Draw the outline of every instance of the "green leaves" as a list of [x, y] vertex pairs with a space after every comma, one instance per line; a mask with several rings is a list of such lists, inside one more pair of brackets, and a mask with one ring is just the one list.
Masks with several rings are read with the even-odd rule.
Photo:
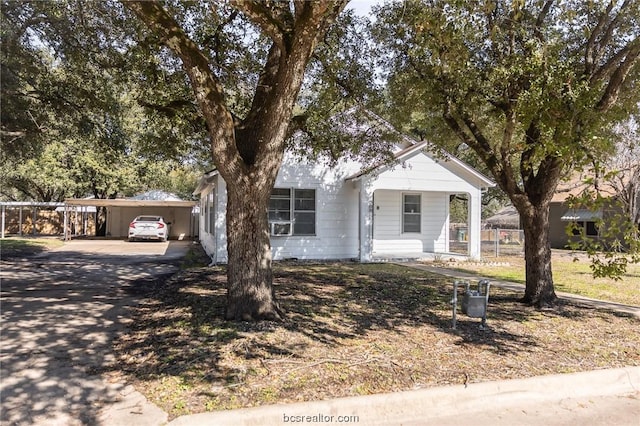
[[[69, 197], [95, 196], [99, 198], [130, 195], [143, 190], [175, 186], [170, 177], [175, 170], [183, 169], [188, 174], [200, 164], [209, 162], [208, 144], [202, 119], [194, 106], [191, 92], [179, 65], [172, 67], [165, 54], [152, 40], [135, 43], [141, 28], [137, 21], [129, 18], [120, 3], [108, 1], [90, 3], [70, 0], [63, 2], [2, 2], [2, 131], [1, 172], [3, 198], [56, 201]], [[184, 174], [178, 173], [175, 178], [182, 179]]]

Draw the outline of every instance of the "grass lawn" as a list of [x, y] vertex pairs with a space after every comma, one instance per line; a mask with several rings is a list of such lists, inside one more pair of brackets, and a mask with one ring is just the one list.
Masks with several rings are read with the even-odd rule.
[[64, 244], [59, 238], [7, 238], [3, 239], [0, 239], [0, 258], [12, 258], [30, 255], [44, 251], [53, 248], [62, 246]]
[[392, 264], [308, 263], [278, 263], [274, 267], [276, 292], [282, 307], [288, 312], [285, 322], [228, 322], [223, 319], [225, 300], [225, 272], [223, 268], [189, 267], [166, 281], [131, 289], [146, 298], [133, 312], [131, 329], [116, 343], [117, 361], [103, 372], [108, 379], [129, 381], [148, 398], [168, 412], [171, 417], [198, 412], [387, 392], [454, 384], [627, 366], [640, 366], [640, 322], [637, 318], [560, 303], [556, 308], [541, 311], [519, 305], [516, 294], [496, 288], [491, 291], [487, 331], [479, 330], [479, 320], [458, 314], [458, 329], [451, 330], [452, 281], [441, 276]]
[[[640, 306], [640, 264], [628, 264], [627, 273], [618, 280], [606, 278], [592, 278], [589, 259], [584, 255], [573, 256], [569, 251], [554, 251], [552, 261], [552, 269], [555, 288], [559, 291], [582, 295], [588, 297], [631, 305]], [[523, 257], [504, 257], [496, 259], [485, 259], [493, 263], [480, 264], [470, 263], [459, 263], [455, 265], [455, 269], [479, 274], [483, 276], [520, 283], [525, 283], [525, 265]]]

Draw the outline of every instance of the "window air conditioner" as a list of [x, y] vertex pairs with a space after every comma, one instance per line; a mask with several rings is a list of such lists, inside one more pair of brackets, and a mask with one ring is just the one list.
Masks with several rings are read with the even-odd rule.
[[290, 236], [292, 233], [292, 226], [291, 222], [270, 222], [270, 228], [272, 236]]

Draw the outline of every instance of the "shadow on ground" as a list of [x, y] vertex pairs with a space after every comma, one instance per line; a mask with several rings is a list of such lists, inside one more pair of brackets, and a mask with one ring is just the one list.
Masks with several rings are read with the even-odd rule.
[[108, 255], [98, 256], [68, 251], [57, 251], [34, 257], [2, 261], [2, 287], [0, 292], [2, 301], [2, 346], [0, 354], [2, 406], [0, 421], [3, 425], [52, 424], [98, 424], [99, 409], [119, 399], [124, 385], [118, 382], [110, 383], [97, 373], [112, 368], [117, 361], [112, 350], [113, 339], [124, 331], [130, 322], [131, 309], [141, 298], [124, 291], [136, 280], [156, 280], [168, 277], [177, 270], [176, 262], [161, 263], [155, 257], [116, 256]]
[[[568, 333], [584, 333], [583, 329], [561, 330], [561, 338], [554, 340], [555, 324], [571, 319], [570, 328], [588, 318], [598, 318], [599, 313], [560, 302], [554, 310], [540, 311], [519, 304], [520, 294], [497, 288], [492, 290], [489, 309], [488, 330], [480, 330], [478, 320], [459, 315], [457, 329], [451, 329], [452, 281], [441, 276], [396, 265], [280, 263], [274, 267], [276, 293], [287, 317], [284, 322], [231, 322], [223, 320], [226, 280], [224, 267], [194, 268], [183, 271], [165, 282], [149, 283], [143, 280], [133, 283], [129, 290], [147, 301], [138, 307], [129, 332], [117, 344], [118, 368], [133, 377], [146, 395], [176, 415], [189, 413], [190, 402], [199, 411], [306, 398], [302, 393], [316, 387], [330, 387], [333, 380], [369, 380], [354, 376], [353, 367], [370, 363], [369, 374], [405, 376], [394, 383], [392, 377], [378, 388], [348, 387], [329, 396], [341, 396], [422, 386], [413, 375], [442, 384], [466, 375], [473, 367], [472, 363], [489, 359], [505, 378], [542, 374], [555, 362], [559, 369], [569, 369], [558, 356], [570, 351], [566, 363], [574, 363], [582, 354], [564, 346]], [[418, 365], [409, 374], [405, 371], [413, 356], [432, 356], [432, 360], [417, 360], [435, 371], [422, 371]], [[309, 378], [327, 364], [333, 364], [331, 378]], [[192, 402], [187, 394], [202, 385], [198, 395], [205, 399]], [[611, 314], [603, 312], [598, 320], [607, 321]], [[277, 389], [264, 384], [269, 381], [279, 383]], [[302, 368], [312, 373], [297, 377]], [[262, 382], [247, 385], [258, 376]], [[504, 359], [512, 363], [500, 368]], [[610, 361], [613, 367], [624, 361]], [[584, 361], [584, 367], [591, 367], [590, 361]]]

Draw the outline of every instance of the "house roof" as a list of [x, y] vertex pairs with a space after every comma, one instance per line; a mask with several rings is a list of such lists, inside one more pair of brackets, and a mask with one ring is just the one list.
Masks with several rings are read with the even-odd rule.
[[[393, 163], [398, 162], [410, 157], [416, 153], [420, 152], [432, 158], [436, 157], [429, 149], [431, 143], [427, 141], [416, 142], [405, 136], [404, 139], [412, 144], [394, 154]], [[441, 155], [445, 162], [451, 162], [476, 177], [488, 187], [492, 187], [496, 185], [492, 180], [468, 164], [447, 152], [443, 151]], [[356, 180], [390, 165], [386, 162], [382, 162], [370, 168], [365, 169], [357, 173], [346, 178], [345, 180]]]
[[[391, 162], [383, 161], [373, 166], [362, 170], [357, 173], [347, 177], [344, 181], [357, 180], [367, 175], [401, 161], [421, 152], [429, 157], [438, 160], [440, 156], [444, 162], [450, 162], [475, 177], [486, 187], [492, 187], [496, 186], [494, 181], [471, 166], [463, 161], [447, 152], [440, 150], [437, 155], [430, 148], [432, 145], [430, 141], [417, 141], [399, 132], [387, 121], [369, 110], [363, 111], [371, 120], [376, 121], [389, 130], [399, 135], [400, 139], [398, 145], [401, 149], [394, 154]], [[214, 168], [203, 175], [200, 179], [192, 195], [198, 195], [212, 182], [218, 171]], [[353, 107], [341, 115], [352, 115], [357, 107]]]
[[495, 227], [499, 227], [518, 228], [520, 225], [520, 216], [515, 207], [510, 205], [503, 208], [490, 217], [484, 220], [485, 223], [491, 226]]
[[601, 197], [613, 197], [617, 194], [617, 190], [613, 186], [602, 180], [598, 180], [596, 176], [592, 172], [586, 171], [572, 173], [570, 177], [560, 183], [557, 188], [556, 192], [552, 198], [551, 202], [562, 203], [572, 196], [579, 196], [586, 190], [596, 190]]
[[196, 187], [192, 193], [194, 195], [198, 195], [210, 184], [211, 184], [214, 178], [218, 173], [217, 169], [213, 169], [204, 173], [202, 177], [200, 178]]
[[146, 192], [136, 195], [132, 197], [128, 197], [128, 199], [135, 200], [148, 200], [169, 201], [184, 201], [175, 194], [160, 190], [151, 190]]

